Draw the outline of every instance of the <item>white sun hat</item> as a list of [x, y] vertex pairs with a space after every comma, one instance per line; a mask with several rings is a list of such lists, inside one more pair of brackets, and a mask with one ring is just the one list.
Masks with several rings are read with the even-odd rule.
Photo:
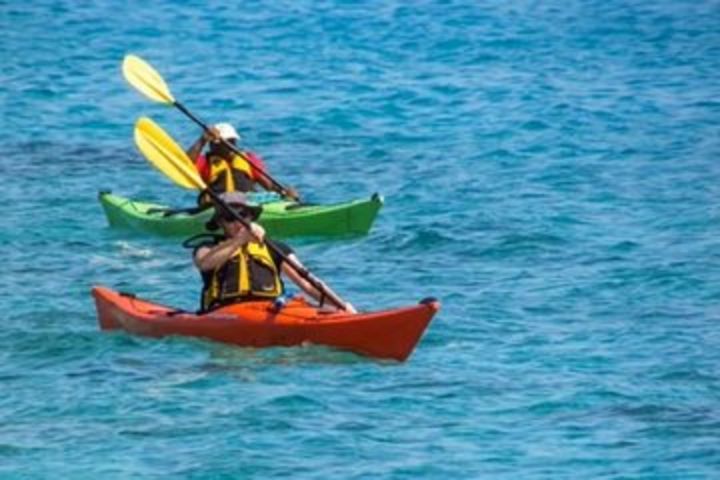
[[221, 137], [226, 140], [239, 140], [240, 136], [232, 125], [228, 123], [218, 123], [213, 126], [219, 131]]

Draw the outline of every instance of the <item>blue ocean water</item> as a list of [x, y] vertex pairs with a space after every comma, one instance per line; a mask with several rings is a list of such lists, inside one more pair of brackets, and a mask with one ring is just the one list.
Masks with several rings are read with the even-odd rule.
[[[395, 1], [90, 2], [1, 1], [0, 176], [3, 209], [0, 248], [4, 265], [0, 278], [0, 478], [685, 478], [720, 477], [720, 76], [720, 5], [714, 1]], [[100, 283], [185, 308], [194, 308], [200, 284], [187, 253], [176, 242], [109, 229], [95, 196], [98, 189], [179, 205], [191, 203], [195, 194], [175, 188], [140, 157], [131, 140], [135, 118], [148, 114], [187, 146], [199, 130], [177, 111], [145, 100], [123, 81], [119, 66], [126, 52], [143, 56], [163, 74], [175, 96], [208, 122], [231, 121], [277, 176], [315, 202], [332, 202], [381, 192], [387, 201], [369, 237], [291, 243], [308, 266], [362, 310], [412, 303], [433, 294], [444, 306], [408, 363], [379, 362], [324, 348], [251, 350], [186, 339], [154, 340], [99, 332], [89, 289]]]

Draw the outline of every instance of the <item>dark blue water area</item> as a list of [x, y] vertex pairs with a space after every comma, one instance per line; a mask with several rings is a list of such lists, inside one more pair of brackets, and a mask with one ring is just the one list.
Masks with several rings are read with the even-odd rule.
[[[2, 200], [0, 299], [0, 478], [683, 478], [720, 477], [720, 5], [712, 1], [483, 2], [427, 0], [416, 2], [293, 1], [207, 2], [0, 2], [0, 123], [0, 176]], [[243, 144], [263, 155], [273, 174], [314, 202], [327, 203], [382, 193], [386, 202], [368, 237], [291, 241], [302, 261], [362, 311], [411, 304], [428, 295], [439, 298], [443, 307], [407, 363], [383, 362], [321, 347], [253, 350], [182, 338], [152, 339], [100, 332], [89, 288], [98, 283], [187, 309], [195, 308], [201, 282], [179, 241], [110, 228], [96, 199], [98, 189], [179, 206], [192, 204], [195, 193], [174, 186], [142, 158], [131, 141], [134, 122], [142, 114], [153, 118], [185, 146], [196, 139], [200, 130], [179, 112], [143, 98], [124, 81], [119, 68], [126, 53], [141, 55], [160, 71], [176, 97], [207, 122], [229, 121], [243, 134]]]

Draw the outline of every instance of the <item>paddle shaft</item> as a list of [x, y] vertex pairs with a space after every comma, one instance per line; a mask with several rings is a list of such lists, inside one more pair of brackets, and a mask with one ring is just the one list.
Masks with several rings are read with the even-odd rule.
[[[241, 151], [234, 145], [223, 138], [220, 138], [222, 143], [236, 154], [241, 156], [245, 159], [252, 165], [253, 169], [259, 172], [263, 176], [270, 181], [280, 194], [287, 197], [292, 197], [284, 186], [277, 181], [265, 171], [247, 158], [247, 155]], [[208, 125], [203, 122], [196, 116], [186, 108], [183, 104], [178, 101], [174, 101], [173, 105], [177, 108], [189, 118], [207, 132], [211, 131]]]
[[[330, 291], [316, 278], [307, 270], [299, 265], [271, 242], [265, 244], [287, 264], [305, 280], [311, 284], [322, 296], [327, 298], [340, 309], [345, 309], [345, 304], [337, 295]], [[228, 206], [226, 202], [222, 200], [216, 192], [209, 187], [204, 191], [209, 194], [213, 201], [223, 209], [227, 213], [240, 223], [252, 234], [251, 224], [242, 217], [234, 210]]]

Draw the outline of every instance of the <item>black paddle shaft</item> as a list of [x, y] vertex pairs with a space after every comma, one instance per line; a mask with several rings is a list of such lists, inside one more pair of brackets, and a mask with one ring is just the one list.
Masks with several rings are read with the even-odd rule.
[[[266, 245], [303, 278], [311, 284], [314, 288], [320, 292], [322, 296], [327, 298], [340, 309], [345, 309], [345, 303], [336, 295], [332, 292], [328, 291], [326, 287], [306, 269], [302, 267], [290, 258], [271, 242], [267, 242]], [[220, 197], [212, 188], [207, 188], [204, 192], [209, 194], [216, 206], [218, 206], [226, 213], [239, 222], [252, 234], [251, 226], [249, 222], [242, 217], [225, 202]]]

